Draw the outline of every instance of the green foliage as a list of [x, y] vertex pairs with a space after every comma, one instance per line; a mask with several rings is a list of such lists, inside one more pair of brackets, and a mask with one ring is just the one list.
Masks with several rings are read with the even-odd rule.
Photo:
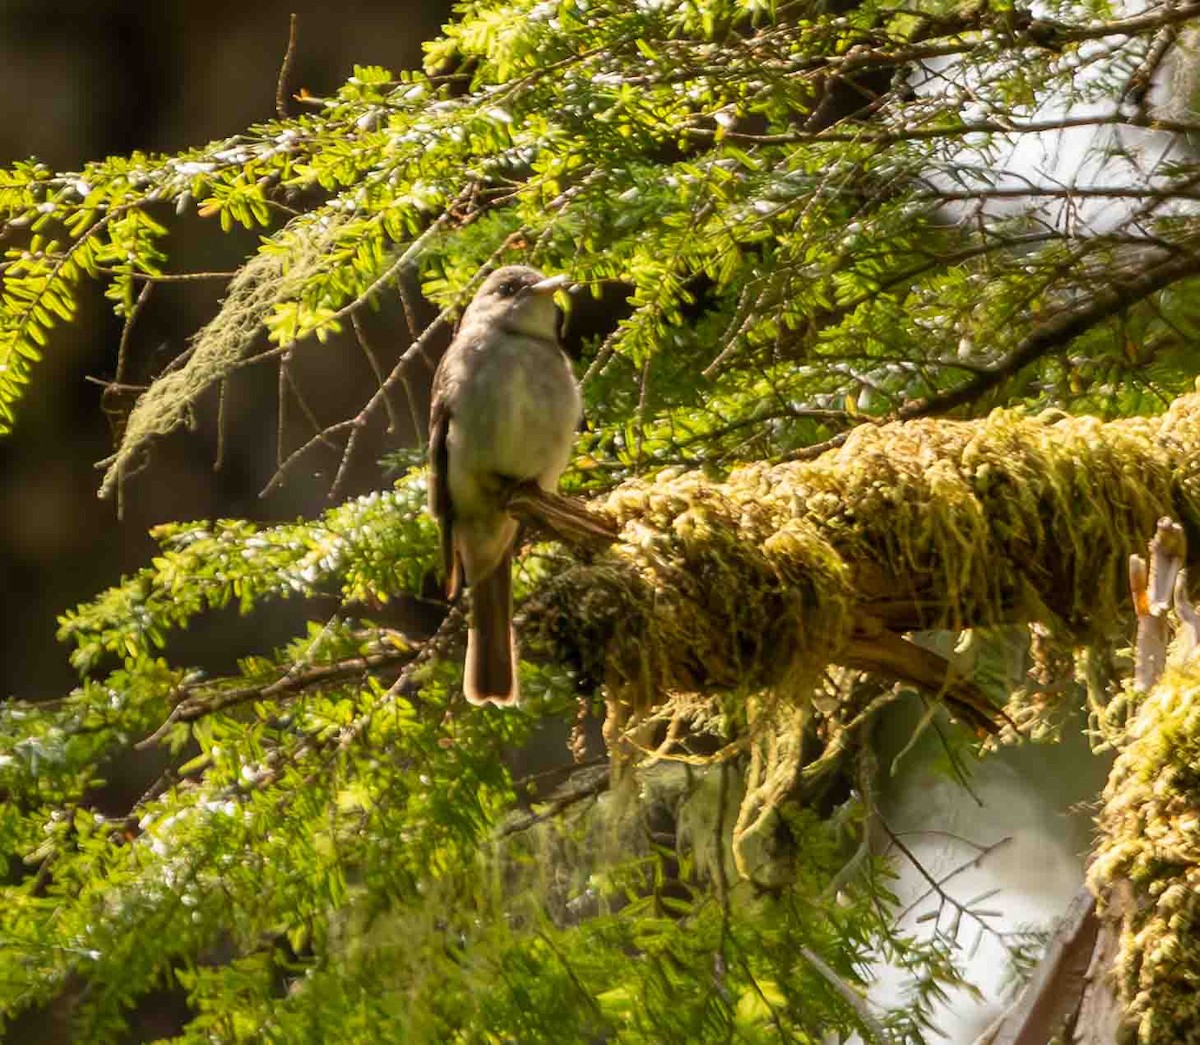
[[[481, 267], [503, 249], [596, 287], [616, 279], [629, 286], [632, 312], [607, 338], [590, 399], [598, 426], [615, 429], [612, 450], [624, 466], [787, 452], [854, 422], [958, 387], [985, 368], [1010, 371], [1009, 397], [1114, 407], [1178, 389], [1189, 366], [1190, 294], [1174, 294], [1171, 316], [1151, 300], [1128, 309], [1121, 323], [1093, 325], [1081, 366], [1054, 353], [1043, 367], [1007, 364], [1031, 326], [1090, 286], [1098, 266], [1113, 274], [1158, 258], [1149, 234], [1184, 246], [1195, 230], [1176, 204], [1191, 197], [1191, 163], [1140, 165], [1130, 151], [1102, 159], [1130, 181], [1126, 216], [1071, 217], [1106, 204], [1085, 186], [1057, 193], [1054, 172], [1013, 207], [987, 203], [1029, 172], [1004, 172], [1004, 148], [1027, 137], [1039, 96], [1109, 99], [1149, 44], [1136, 35], [1118, 57], [1086, 44], [1104, 34], [1064, 21], [1062, 53], [1013, 32], [1002, 14], [973, 13], [937, 36], [937, 16], [896, 16], [867, 4], [809, 22], [764, 3], [587, 4], [528, 1], [463, 5], [460, 20], [428, 48], [427, 74], [363, 68], [317, 111], [175, 156], [117, 157], [62, 176], [30, 163], [3, 172], [0, 217], [38, 230], [38, 241], [10, 249], [5, 286], [2, 406], [9, 414], [51, 324], [71, 315], [72, 289], [82, 275], [103, 275], [118, 313], [128, 312], [136, 282], [162, 272], [163, 219], [171, 205], [232, 225], [273, 230], [260, 248], [296, 276], [258, 299], [231, 302], [202, 340], [239, 330], [220, 364], [200, 367], [171, 395], [187, 404], [238, 362], [263, 324], [280, 344], [341, 329], [346, 307], [379, 290], [402, 256], [419, 267], [427, 294], [452, 307]], [[802, 117], [819, 101], [818, 67], [856, 69], [847, 53], [869, 44], [878, 50], [873, 66], [920, 72], [907, 62], [952, 55], [960, 65], [948, 88], [922, 83], [915, 96], [892, 85], [864, 112], [854, 106], [831, 126], [805, 130]], [[1098, 154], [1140, 134], [1137, 118], [1096, 117]], [[671, 438], [716, 424], [736, 427], [732, 442]], [[606, 392], [649, 380], [631, 430], [629, 397]], [[126, 449], [164, 429], [133, 424]], [[437, 75], [452, 66], [470, 70], [470, 92], [457, 90], [462, 74]], [[295, 218], [284, 202], [304, 197], [316, 206]], [[1014, 136], [968, 131], [1017, 124]], [[979, 118], [963, 116], [964, 91]], [[183, 420], [174, 408], [164, 428]]]
[[[187, 213], [261, 237], [211, 320], [137, 404], [103, 483], [109, 492], [215, 387], [253, 359], [276, 360], [305, 338], [335, 345], [362, 309], [416, 280], [448, 323], [490, 265], [521, 259], [626, 304], [583, 350], [588, 424], [569, 488], [603, 493], [631, 475], [686, 465], [723, 475], [733, 464], [807, 456], [862, 423], [1005, 406], [1085, 408], [1110, 416], [1154, 411], [1191, 384], [1196, 365], [1196, 164], [1184, 149], [1162, 163], [1145, 136], [1194, 134], [1186, 120], [1155, 127], [1151, 111], [1126, 104], [1129, 84], [1187, 8], [1153, 4], [1126, 26], [1101, 2], [1052, 6], [1040, 20], [1011, 5], [840, 5], [836, 14], [781, 0], [477, 0], [427, 50], [424, 72], [365, 68], [307, 111], [174, 156], [132, 154], [58, 174], [31, 160], [0, 171], [5, 256], [0, 265], [0, 432], [15, 424], [20, 396], [56, 324], [74, 320], [83, 281], [97, 280], [130, 334], [145, 286], [187, 274], [169, 267], [173, 217]], [[939, 992], [959, 981], [952, 941], [906, 939], [895, 931], [885, 865], [843, 875], [867, 833], [869, 811], [844, 802], [840, 827], [785, 806], [790, 849], [770, 890], [722, 881], [676, 838], [631, 853], [598, 846], [576, 865], [554, 869], [522, 836], [521, 817], [585, 832], [530, 781], [513, 781], [505, 759], [592, 696], [567, 667], [523, 665], [524, 710], [463, 712], [451, 655], [459, 615], [422, 642], [381, 623], [383, 602], [421, 597], [436, 550], [419, 473], [408, 473], [391, 492], [342, 504], [316, 520], [265, 528], [234, 520], [162, 527], [157, 559], [60, 622], [81, 685], [63, 700], [0, 709], [0, 839], [11, 866], [0, 911], [0, 1018], [65, 1002], [82, 1041], [118, 1040], [137, 1001], [159, 987], [186, 991], [193, 1017], [180, 1040], [819, 1040], [829, 1032], [922, 1041]], [[173, 654], [177, 631], [227, 605], [248, 612], [322, 596], [340, 607], [277, 650], [260, 649], [215, 678]], [[1089, 159], [1104, 176], [1065, 189], [1061, 170], [1004, 169], [1015, 145], [1075, 119], [1042, 116], [1045, 100], [1095, 103]], [[96, 801], [113, 761], [150, 735], [170, 767], [130, 809], [102, 814]], [[911, 971], [913, 1004], [885, 1013], [862, 1000], [870, 963], [883, 958]], [[417, 340], [363, 411], [313, 440], [344, 439], [346, 459], [425, 347]], [[709, 707], [698, 713], [725, 744], [747, 716]], [[561, 912], [542, 909], [551, 869], [569, 877]], [[915, 563], [933, 547], [926, 534], [896, 550]], [[533, 564], [517, 587], [535, 587], [545, 570]], [[1123, 535], [1103, 532], [1112, 559]]]
[[[945, 955], [931, 959], [872, 915], [866, 890], [844, 898], [844, 906], [815, 903], [817, 894], [751, 901], [733, 913], [700, 888], [677, 888], [675, 895], [646, 894], [628, 877], [598, 888], [603, 912], [567, 929], [550, 923], [535, 896], [505, 898], [501, 911], [494, 894], [437, 893], [416, 910], [371, 920], [352, 904], [353, 943], [335, 943], [333, 957], [308, 969], [281, 1000], [270, 993], [271, 958], [198, 970], [185, 977], [203, 1012], [182, 1040], [254, 1040], [266, 1025], [282, 1040], [373, 1040], [384, 1026], [395, 1040], [527, 1041], [584, 1040], [597, 1037], [627, 1041], [716, 1040], [732, 1033], [744, 1040], [818, 1042], [829, 1028], [864, 1029], [833, 976], [857, 980], [869, 960], [878, 956], [864, 930], [884, 933], [887, 955], [914, 963], [929, 974], [928, 986], [957, 979]], [[920, 1032], [927, 999], [919, 998], [911, 1009], [893, 1014], [887, 1028], [903, 1038]], [[662, 872], [661, 857], [650, 856], [637, 869], [638, 886]], [[816, 967], [809, 955], [819, 948], [837, 971]], [[275, 975], [295, 973], [277, 953]]]
[[[94, 674], [113, 661], [121, 665], [54, 705], [6, 704], [1, 715], [4, 847], [28, 866], [8, 887], [0, 933], [12, 962], [0, 962], [0, 1002], [7, 1013], [71, 996], [78, 1036], [95, 1042], [120, 1036], [128, 1008], [150, 989], [175, 984], [187, 991], [196, 1015], [182, 1040], [375, 1039], [382, 1024], [397, 1038], [559, 1040], [563, 1034], [610, 1034], [635, 1042], [723, 1036], [727, 1030], [766, 1041], [781, 1027], [797, 1041], [819, 1041], [824, 1029], [865, 1029], [845, 995], [879, 954], [904, 960], [920, 973], [924, 1003], [885, 1018], [898, 1033], [917, 1038], [931, 998], [958, 979], [948, 955], [894, 933], [875, 881], [860, 881], [831, 906], [820, 895], [844, 856], [835, 831], [811, 817], [797, 819], [797, 888], [782, 897], [720, 902], [693, 872], [668, 880], [669, 850], [587, 868], [576, 863], [571, 895], [597, 898], [605, 913], [570, 925], [548, 919], [537, 888], [507, 889], [514, 868], [541, 866], [537, 851], [519, 842], [497, 855], [485, 842], [513, 806], [513, 784], [496, 751], [520, 746], [540, 716], [559, 714], [567, 678], [526, 668], [527, 712], [457, 713], [453, 671], [428, 661], [397, 634], [331, 620], [270, 657], [245, 659], [234, 679], [207, 679], [199, 669], [171, 668], [159, 654], [174, 632], [204, 612], [234, 603], [246, 612], [265, 602], [326, 592], [374, 603], [418, 588], [435, 543], [422, 513], [423, 478], [411, 474], [394, 492], [349, 502], [312, 523], [262, 529], [238, 522], [160, 528], [163, 555], [117, 587], [63, 617], [62, 632], [81, 671]], [[100, 784], [106, 760], [180, 709], [201, 706], [208, 713], [161, 732], [178, 759], [126, 817], [90, 811], [87, 795]], [[418, 687], [387, 686], [362, 673], [317, 678], [316, 672], [390, 649]], [[288, 700], [271, 694], [280, 682], [297, 684]]]

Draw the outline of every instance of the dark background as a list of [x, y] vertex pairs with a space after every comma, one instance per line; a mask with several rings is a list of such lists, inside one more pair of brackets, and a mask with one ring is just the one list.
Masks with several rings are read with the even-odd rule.
[[[298, 14], [297, 47], [289, 79], [290, 92], [330, 93], [362, 63], [398, 70], [420, 65], [422, 41], [434, 37], [449, 14], [450, 1], [213, 0], [207, 4], [0, 0], [0, 165], [34, 156], [60, 171], [77, 169], [88, 160], [135, 150], [174, 151], [231, 135], [274, 115], [277, 76], [288, 39], [290, 12]], [[15, 434], [0, 440], [0, 573], [6, 646], [0, 665], [0, 695], [34, 698], [59, 695], [74, 683], [64, 650], [55, 640], [56, 616], [145, 563], [155, 548], [146, 531], [160, 521], [235, 516], [269, 520], [316, 514], [324, 506], [336, 457], [317, 455], [291, 474], [285, 489], [266, 498], [258, 496], [276, 464], [276, 376], [265, 366], [230, 387], [226, 464], [215, 472], [214, 403], [203, 403], [198, 432], [182, 432], [154, 446], [148, 469], [128, 484], [121, 522], [111, 501], [98, 502], [95, 463], [113, 450], [110, 422], [101, 408], [102, 388], [85, 378], [112, 378], [121, 325], [94, 286], [76, 323], [56, 331], [20, 407]], [[186, 347], [186, 339], [213, 314], [222, 291], [221, 284], [157, 288], [138, 322], [130, 381], [144, 381]], [[298, 362], [315, 411], [326, 424], [352, 415], [374, 386], [362, 354], [305, 347]], [[255, 246], [250, 236], [221, 237], [214, 221], [173, 222], [169, 270], [231, 269]], [[412, 437], [377, 434], [357, 459], [348, 494], [386, 482], [375, 462], [380, 452]], [[384, 367], [407, 346], [409, 335], [393, 309], [372, 321], [371, 336]], [[286, 441], [294, 448], [311, 434], [294, 405]], [[222, 634], [219, 629], [184, 641], [209, 648]], [[283, 638], [287, 623], [268, 619], [260, 625]], [[246, 636], [246, 650], [260, 644], [262, 632]]]

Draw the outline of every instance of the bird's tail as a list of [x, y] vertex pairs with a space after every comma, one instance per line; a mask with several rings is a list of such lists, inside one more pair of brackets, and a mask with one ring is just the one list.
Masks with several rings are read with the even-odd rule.
[[512, 626], [511, 551], [505, 553], [492, 572], [472, 584], [472, 619], [468, 634], [464, 690], [467, 700], [474, 705], [489, 703], [508, 705], [515, 704], [519, 696], [515, 668], [515, 637]]

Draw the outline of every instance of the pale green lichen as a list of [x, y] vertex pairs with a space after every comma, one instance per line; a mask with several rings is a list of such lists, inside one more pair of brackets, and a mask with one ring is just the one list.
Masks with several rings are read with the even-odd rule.
[[293, 223], [287, 235], [270, 242], [239, 269], [217, 314], [195, 335], [185, 364], [157, 378], [140, 397], [132, 410], [116, 453], [107, 462], [100, 492], [105, 497], [118, 487], [153, 440], [167, 434], [186, 422], [202, 394], [229, 376], [248, 355], [264, 331], [264, 324], [275, 306], [297, 295], [306, 282], [326, 264], [328, 248], [345, 219], [324, 217]]
[[1099, 823], [1101, 834], [1090, 876], [1091, 887], [1101, 898], [1119, 898], [1108, 906], [1107, 916], [1120, 919], [1120, 949], [1115, 971], [1130, 1023], [1140, 1043], [1195, 1041], [1200, 1027], [1200, 734], [1200, 665], [1170, 671], [1141, 705], [1128, 727], [1126, 743], [1109, 778]]

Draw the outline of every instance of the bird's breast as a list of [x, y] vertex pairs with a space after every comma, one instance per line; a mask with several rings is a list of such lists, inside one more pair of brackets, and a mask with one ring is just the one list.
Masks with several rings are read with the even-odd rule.
[[580, 396], [568, 360], [555, 345], [528, 338], [510, 335], [476, 344], [467, 349], [474, 354], [459, 393], [451, 425], [450, 440], [451, 469], [466, 483], [477, 482], [487, 475], [536, 480], [552, 486], [567, 463], [580, 413]]

